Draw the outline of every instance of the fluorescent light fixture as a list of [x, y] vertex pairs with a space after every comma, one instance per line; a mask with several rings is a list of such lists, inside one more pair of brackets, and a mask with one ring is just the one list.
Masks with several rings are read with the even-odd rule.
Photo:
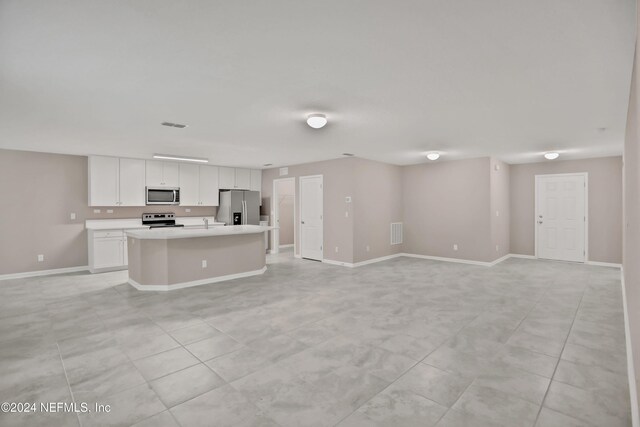
[[202, 163], [208, 163], [209, 161], [208, 159], [204, 158], [199, 158], [182, 156], [178, 156], [162, 154], [155, 154], [154, 153], [153, 158], [158, 159], [171, 160], [184, 161]]
[[559, 153], [557, 152], [548, 152], [544, 154], [544, 157], [549, 160], [553, 160], [558, 158], [559, 157]]
[[426, 156], [429, 160], [434, 161], [440, 158], [440, 154], [436, 152], [430, 152], [432, 153], [428, 153]]
[[315, 129], [318, 129], [324, 127], [327, 123], [327, 119], [325, 115], [324, 114], [314, 113], [316, 114], [311, 114], [307, 116], [307, 124], [311, 127]]

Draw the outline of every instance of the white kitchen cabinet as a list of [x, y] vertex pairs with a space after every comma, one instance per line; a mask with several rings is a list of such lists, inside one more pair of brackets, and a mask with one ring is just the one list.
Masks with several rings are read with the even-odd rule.
[[199, 183], [200, 205], [203, 206], [219, 206], [219, 168], [215, 166], [200, 165], [199, 168]]
[[119, 189], [118, 206], [145, 206], [145, 161], [138, 159], [129, 159], [121, 158], [119, 161], [119, 166], [118, 185]]
[[235, 168], [235, 189], [245, 190], [249, 190], [251, 187], [251, 170], [242, 168]]
[[180, 164], [180, 180], [181, 198], [180, 205], [185, 206], [218, 206], [218, 196], [219, 188], [218, 184], [219, 176], [219, 168], [215, 166], [201, 165]]
[[200, 171], [198, 165], [190, 164], [179, 164], [179, 180], [181, 184], [180, 189], [180, 205], [185, 206], [195, 206], [199, 205], [200, 199]]
[[114, 157], [94, 156], [88, 157], [89, 185], [89, 206], [117, 206], [118, 202], [119, 180], [119, 159]]
[[145, 178], [145, 160], [97, 156], [90, 156], [88, 162], [89, 184], [89, 206], [145, 206], [144, 192]]
[[226, 167], [218, 166], [219, 172], [219, 189], [235, 189], [235, 168]]
[[117, 230], [89, 230], [88, 236], [89, 258], [89, 269], [92, 273], [123, 269], [127, 268], [128, 262], [127, 237], [122, 229]]
[[251, 172], [251, 183], [250, 190], [255, 191], [259, 191], [260, 193], [260, 207], [262, 204], [261, 190], [262, 182], [262, 171], [260, 170], [252, 169]]
[[178, 163], [162, 161], [146, 160], [146, 186], [151, 187], [179, 187], [180, 180], [179, 179], [180, 172]]

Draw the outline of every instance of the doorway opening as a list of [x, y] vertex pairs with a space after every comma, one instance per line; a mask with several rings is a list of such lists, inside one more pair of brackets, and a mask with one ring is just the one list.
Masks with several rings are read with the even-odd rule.
[[295, 220], [295, 178], [287, 178], [275, 179], [273, 185], [273, 219], [272, 224], [277, 228], [272, 231], [271, 253], [276, 254], [283, 250], [294, 251], [296, 241]]
[[565, 174], [535, 175], [535, 254], [537, 258], [577, 262], [584, 262], [588, 260], [588, 173]]

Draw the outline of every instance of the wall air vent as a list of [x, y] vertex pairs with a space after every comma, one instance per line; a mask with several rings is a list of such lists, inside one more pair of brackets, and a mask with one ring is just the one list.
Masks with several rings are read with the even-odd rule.
[[390, 243], [392, 245], [402, 244], [403, 242], [403, 223], [399, 222], [401, 223], [391, 223], [390, 232], [391, 236]]
[[352, 153], [342, 153], [343, 156], [349, 157], [353, 157], [355, 155]]
[[181, 128], [179, 129], [185, 128], [188, 126], [184, 124], [180, 124], [169, 122], [162, 122], [161, 125], [170, 127]]

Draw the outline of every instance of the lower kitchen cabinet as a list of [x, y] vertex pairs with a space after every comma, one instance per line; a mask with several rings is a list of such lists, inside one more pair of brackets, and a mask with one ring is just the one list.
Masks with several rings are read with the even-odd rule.
[[93, 273], [113, 270], [126, 269], [128, 264], [127, 243], [127, 238], [123, 230], [88, 230], [89, 270]]

